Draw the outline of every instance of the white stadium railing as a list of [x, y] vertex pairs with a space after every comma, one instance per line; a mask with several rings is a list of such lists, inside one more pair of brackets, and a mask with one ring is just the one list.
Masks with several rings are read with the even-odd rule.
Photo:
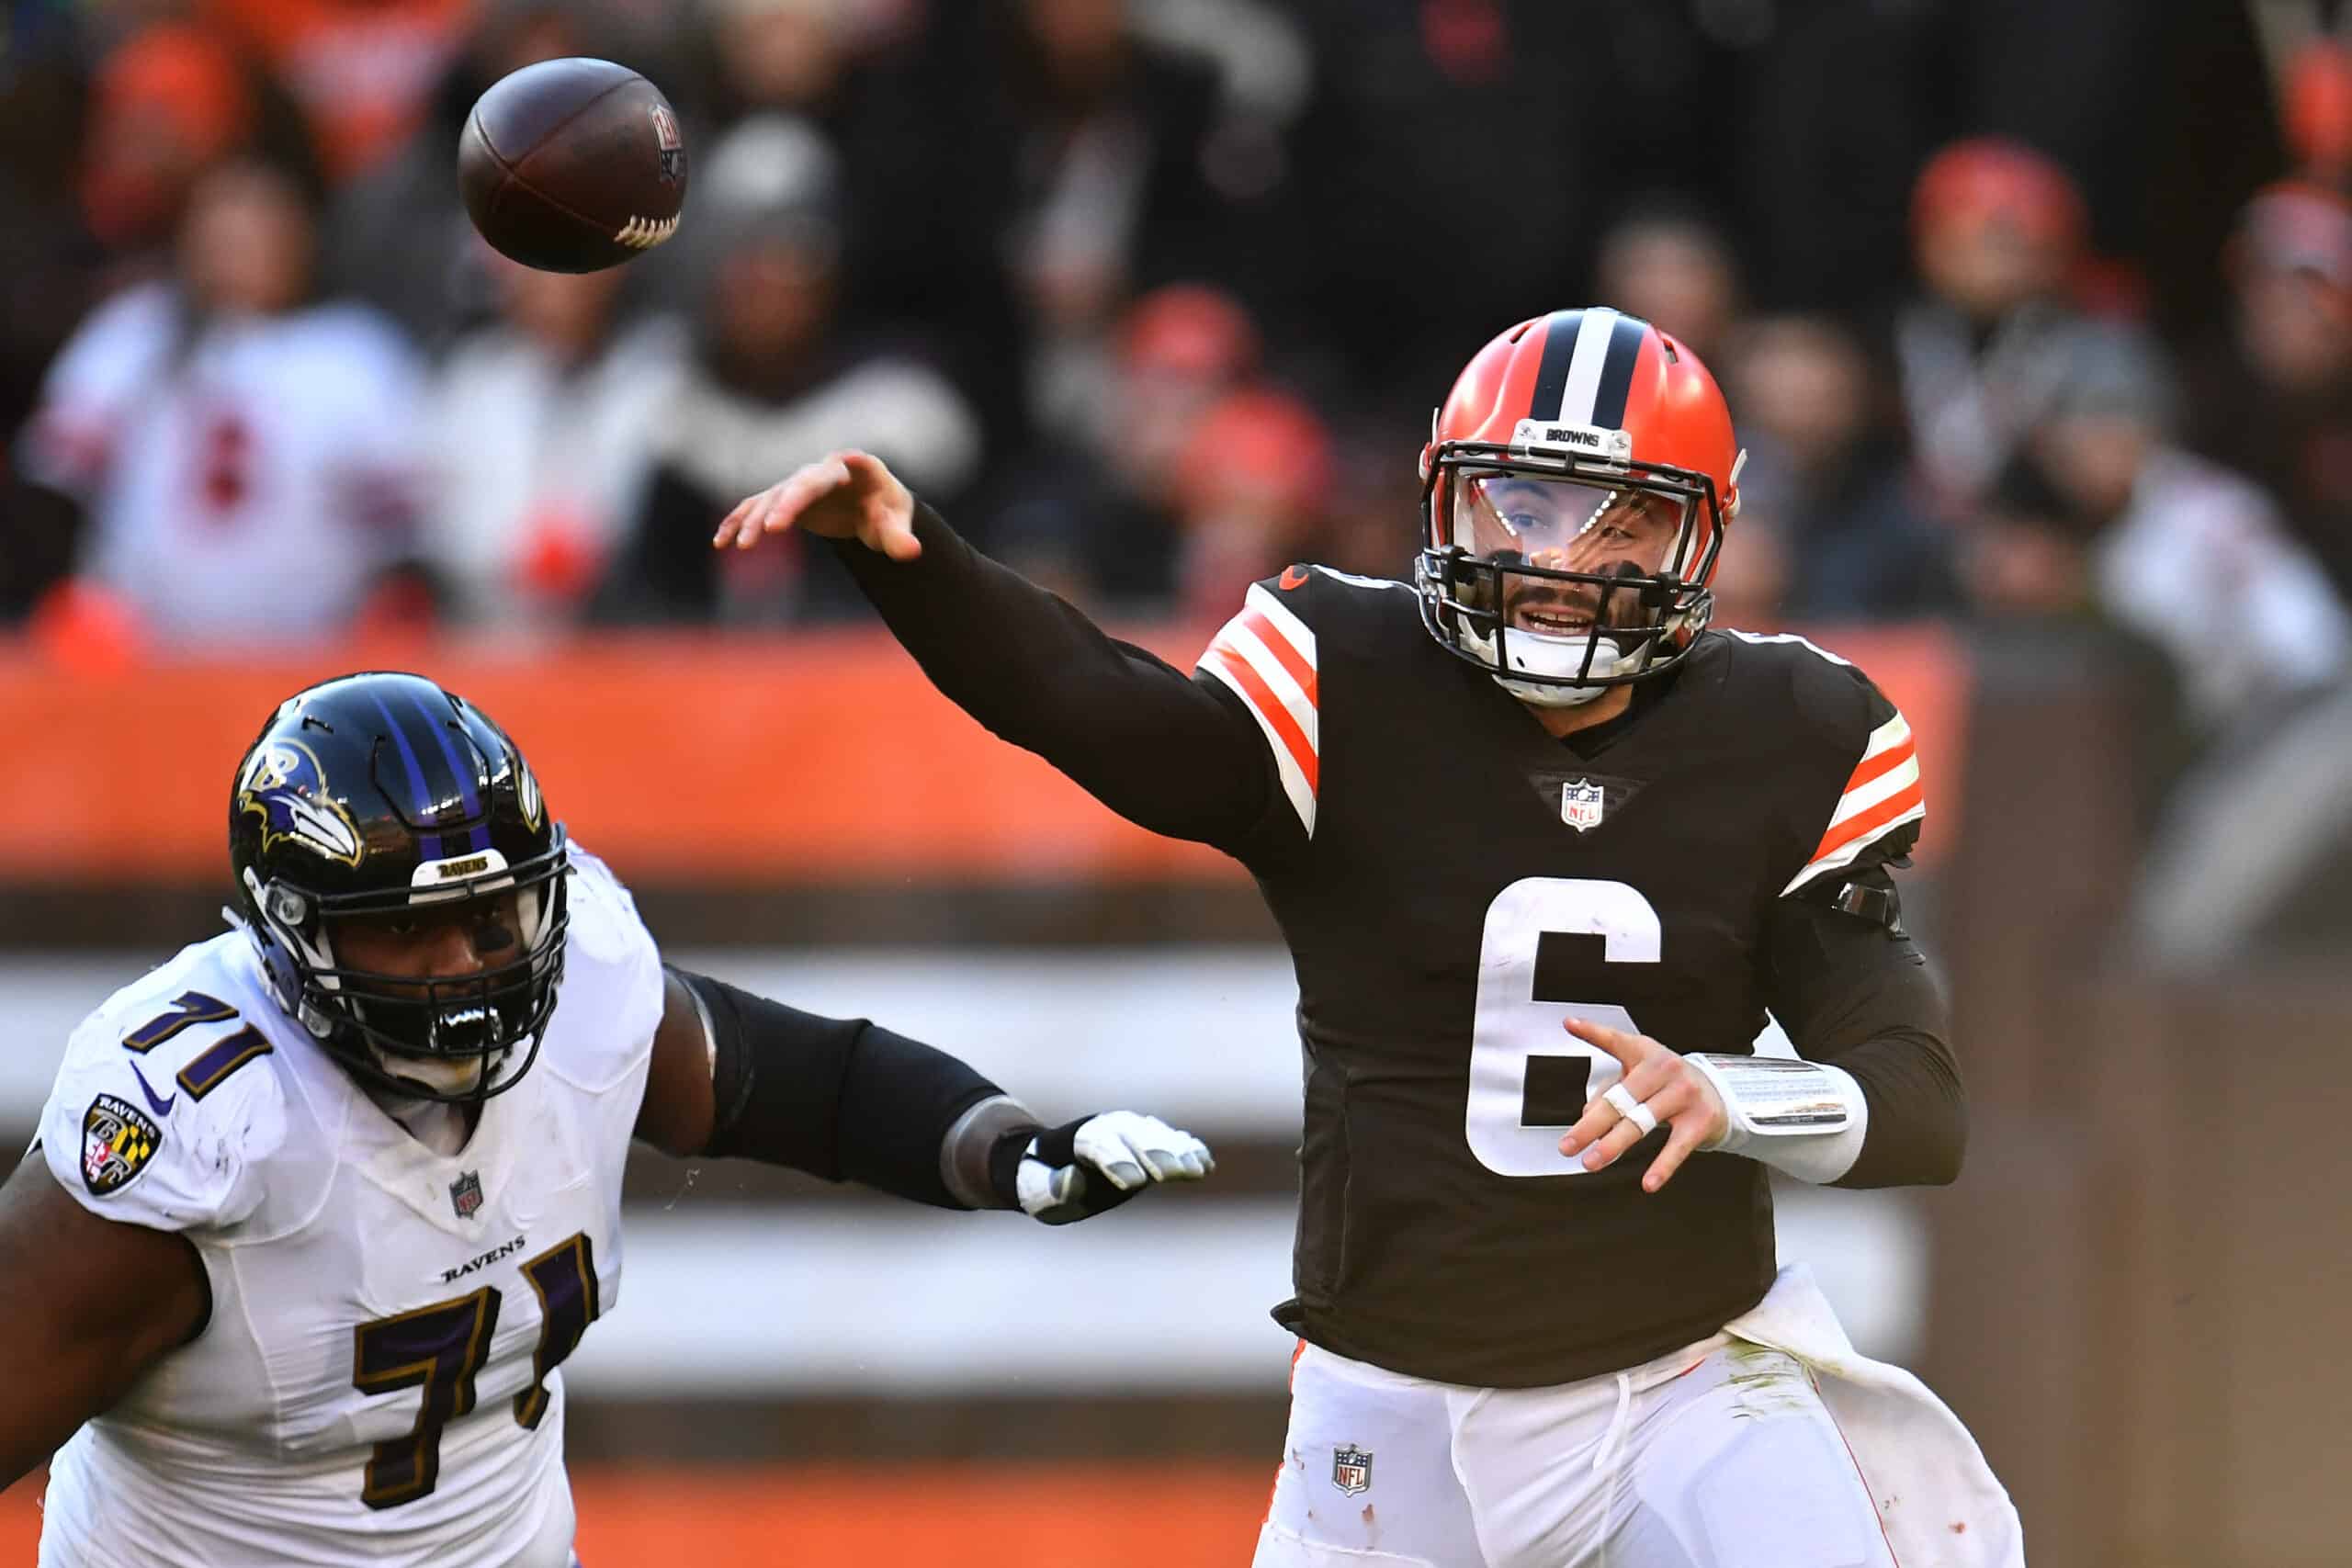
[[[676, 1202], [630, 1208], [623, 1301], [583, 1343], [568, 1371], [581, 1391], [627, 1398], [797, 1393], [903, 1396], [1140, 1392], [1249, 1393], [1279, 1390], [1291, 1342], [1266, 1314], [1287, 1292], [1293, 1205], [1262, 1191], [1221, 1197], [1213, 1184], [1070, 1231], [873, 1204], [695, 1205], [691, 1187]], [[1051, 1116], [1122, 1104], [1151, 1110], [1213, 1137], [1287, 1143], [1297, 1133], [1300, 1096], [1291, 968], [1278, 949], [1159, 947], [1120, 951], [834, 949], [680, 953], [675, 960], [817, 1012], [865, 1016], [959, 1053]], [[1781, 1258], [1807, 1260], [1864, 1351], [1901, 1360], [1920, 1348], [1928, 1243], [1905, 1194], [1826, 1191], [1783, 1182], [1776, 1189]], [[0, 959], [15, 1041], [0, 1057], [0, 1125], [30, 1132], [67, 1033], [86, 1011], [161, 954]]]

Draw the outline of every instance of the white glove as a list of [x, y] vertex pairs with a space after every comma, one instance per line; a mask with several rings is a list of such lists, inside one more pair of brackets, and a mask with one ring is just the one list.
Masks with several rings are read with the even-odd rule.
[[1045, 1224], [1060, 1224], [1086, 1219], [1118, 1205], [1154, 1183], [1200, 1180], [1215, 1169], [1214, 1159], [1203, 1141], [1152, 1116], [1124, 1111], [1102, 1112], [1029, 1137], [1012, 1175], [1012, 1195], [1021, 1210]]

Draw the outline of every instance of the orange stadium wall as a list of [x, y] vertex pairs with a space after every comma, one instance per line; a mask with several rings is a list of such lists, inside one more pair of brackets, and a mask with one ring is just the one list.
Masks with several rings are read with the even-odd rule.
[[[233, 765], [275, 703], [305, 683], [356, 668], [414, 668], [475, 700], [517, 736], [572, 831], [630, 875], [730, 884], [853, 880], [1239, 880], [1239, 871], [1211, 851], [1155, 837], [1121, 822], [1037, 759], [999, 741], [934, 693], [912, 661], [879, 634], [854, 631], [764, 637], [625, 637], [529, 647], [449, 643], [382, 645], [95, 669], [60, 667], [26, 651], [0, 654], [0, 716], [13, 735], [42, 739], [0, 752], [0, 883], [181, 882], [224, 876], [224, 807]], [[1934, 818], [1955, 823], [1967, 674], [1956, 643], [1937, 628], [1838, 633], [1829, 645], [1869, 670], [1911, 717]], [[1185, 667], [1208, 636], [1160, 627], [1139, 639]], [[1922, 854], [1941, 857], [1950, 842], [1940, 827], [1927, 836]]]

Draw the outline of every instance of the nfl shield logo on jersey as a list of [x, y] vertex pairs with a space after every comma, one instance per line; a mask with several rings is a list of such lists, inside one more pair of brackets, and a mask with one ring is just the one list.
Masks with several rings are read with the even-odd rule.
[[1598, 826], [1601, 822], [1604, 809], [1604, 790], [1601, 784], [1581, 779], [1564, 784], [1560, 813], [1565, 823], [1581, 832]]
[[1374, 1456], [1371, 1452], [1351, 1447], [1342, 1446], [1334, 1449], [1333, 1470], [1333, 1483], [1344, 1495], [1354, 1495], [1366, 1491], [1370, 1484], [1370, 1467]]
[[474, 1216], [482, 1204], [483, 1195], [478, 1172], [466, 1171], [450, 1184], [450, 1194], [455, 1213], [461, 1219], [469, 1219]]

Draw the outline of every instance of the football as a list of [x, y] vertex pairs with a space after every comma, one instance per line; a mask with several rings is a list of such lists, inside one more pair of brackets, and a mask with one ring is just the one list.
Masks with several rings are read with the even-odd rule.
[[677, 230], [687, 184], [686, 152], [677, 117], [662, 92], [636, 71], [598, 59], [561, 57], [509, 73], [481, 96], [469, 116], [458, 151], [458, 181], [467, 209], [477, 230], [500, 254], [536, 270], [590, 273], [622, 263], [669, 239]]

